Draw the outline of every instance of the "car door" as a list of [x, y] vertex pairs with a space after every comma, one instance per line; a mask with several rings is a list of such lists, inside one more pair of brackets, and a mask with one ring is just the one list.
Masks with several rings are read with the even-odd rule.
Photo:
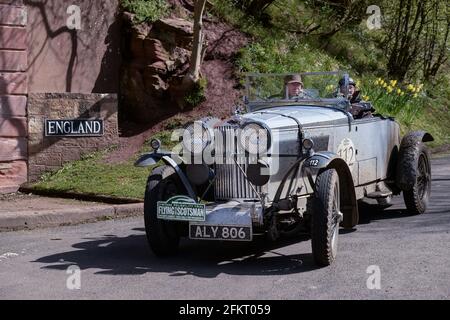
[[356, 147], [357, 177], [357, 185], [364, 185], [379, 180], [383, 180], [387, 178], [388, 172], [388, 168], [392, 153], [394, 149], [398, 148], [399, 140], [399, 128], [395, 121], [386, 118], [376, 117], [368, 117], [361, 119], [353, 120], [352, 125], [352, 135]]

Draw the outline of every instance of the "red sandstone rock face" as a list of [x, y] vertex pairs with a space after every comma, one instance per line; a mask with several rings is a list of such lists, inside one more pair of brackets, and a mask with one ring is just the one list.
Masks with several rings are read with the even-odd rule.
[[[221, 118], [225, 118], [229, 116], [233, 109], [234, 104], [241, 99], [242, 93], [239, 87], [238, 77], [235, 73], [234, 60], [237, 52], [250, 41], [246, 35], [213, 17], [204, 18], [205, 37], [207, 48], [205, 58], [201, 68], [201, 72], [208, 82], [206, 92], [207, 100], [193, 109], [187, 110], [180, 110], [172, 99], [173, 88], [177, 86], [188, 67], [192, 37], [192, 24], [175, 16], [175, 12], [184, 17], [192, 15], [192, 1], [186, 0], [169, 0], [172, 6], [178, 6], [177, 10], [173, 10], [170, 19], [165, 19], [152, 25], [143, 24], [135, 26], [125, 23], [124, 29], [128, 29], [129, 51], [124, 53], [125, 58], [122, 71], [121, 88], [123, 114], [130, 115], [127, 122], [123, 122], [121, 129], [120, 147], [115, 151], [109, 154], [104, 160], [111, 163], [118, 163], [126, 160], [138, 152], [145, 140], [156, 132], [173, 128], [173, 123], [184, 123], [205, 116], [211, 115]], [[131, 15], [125, 14], [125, 20], [130, 21]]]
[[[136, 26], [128, 25], [128, 32], [130, 41], [128, 57], [125, 61], [122, 75], [121, 88], [123, 108], [128, 110], [131, 120], [151, 126], [182, 111], [178, 107], [174, 97], [178, 96], [177, 89], [180, 85], [180, 81], [188, 68], [193, 27], [191, 22], [175, 17], [162, 19], [151, 25], [143, 24]], [[207, 96], [209, 100], [195, 109], [210, 109], [209, 113], [223, 115], [225, 110], [230, 109], [240, 93], [235, 89], [237, 81], [234, 75], [232, 61], [239, 50], [248, 43], [248, 38], [239, 31], [224, 23], [208, 19], [204, 24], [206, 52], [202, 72], [208, 81]], [[130, 16], [126, 14], [126, 20], [130, 20]], [[177, 1], [172, 5], [180, 5]], [[188, 10], [185, 6], [183, 10]], [[217, 67], [217, 71], [212, 69]]]
[[[169, 114], [178, 111], [175, 105], [166, 103], [170, 100], [170, 85], [172, 77], [184, 66], [189, 59], [190, 53], [187, 49], [192, 41], [192, 23], [181, 19], [169, 19], [161, 20], [148, 27], [144, 24], [136, 26], [128, 25], [129, 43], [129, 52], [124, 55], [129, 57], [125, 61], [122, 72], [121, 87], [121, 92], [124, 98], [122, 102], [133, 120], [147, 123], [158, 120]], [[126, 14], [126, 20], [131, 18]]]
[[163, 63], [168, 60], [170, 59], [170, 57], [169, 53], [164, 47], [161, 41], [157, 39], [151, 38], [147, 38], [143, 40], [143, 44], [144, 56], [146, 59], [146, 63], [156, 63], [160, 62]]
[[193, 24], [186, 20], [179, 18], [169, 18], [167, 19], [162, 19], [155, 22], [150, 32], [151, 36], [161, 39], [163, 42], [168, 44], [174, 47], [181, 47], [186, 49], [190, 49], [192, 40], [193, 32]]

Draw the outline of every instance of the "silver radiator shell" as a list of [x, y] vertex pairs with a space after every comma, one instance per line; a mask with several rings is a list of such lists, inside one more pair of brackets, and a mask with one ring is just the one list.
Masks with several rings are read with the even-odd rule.
[[[246, 172], [248, 161], [245, 157], [245, 152], [238, 142], [236, 132], [237, 127], [227, 125], [215, 128], [214, 132], [215, 164], [215, 180], [214, 187], [216, 200], [245, 199], [259, 199], [257, 195], [242, 171]], [[261, 187], [254, 186], [257, 192], [261, 192]]]

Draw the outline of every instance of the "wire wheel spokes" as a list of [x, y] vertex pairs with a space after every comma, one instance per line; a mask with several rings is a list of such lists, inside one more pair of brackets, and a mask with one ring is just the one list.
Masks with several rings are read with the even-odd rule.
[[340, 202], [339, 183], [336, 183], [333, 196], [334, 197], [333, 201], [332, 210], [333, 214], [332, 215], [332, 236], [331, 241], [332, 251], [334, 255], [336, 254], [337, 250], [339, 227], [342, 215], [340, 211]]
[[427, 160], [423, 154], [421, 154], [418, 161], [417, 183], [417, 189], [420, 199], [423, 199], [428, 195], [430, 183], [430, 175], [429, 168]]

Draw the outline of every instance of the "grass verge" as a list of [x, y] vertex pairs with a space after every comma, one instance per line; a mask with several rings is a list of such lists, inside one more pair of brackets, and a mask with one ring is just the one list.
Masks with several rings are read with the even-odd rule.
[[119, 164], [108, 164], [101, 161], [106, 152], [105, 151], [92, 154], [80, 160], [68, 163], [58, 171], [44, 174], [40, 181], [31, 185], [31, 188], [38, 191], [53, 191], [58, 193], [69, 192], [82, 193], [88, 195], [101, 195], [115, 197], [126, 198], [143, 199], [144, 195], [146, 182], [151, 168], [142, 168], [134, 167], [132, 160]]
[[75, 161], [65, 164], [59, 171], [45, 173], [39, 181], [28, 186], [30, 190], [59, 193], [75, 193], [89, 195], [98, 195], [122, 198], [143, 199], [145, 191], [146, 182], [149, 175], [154, 166], [143, 168], [134, 166], [134, 163], [142, 153], [149, 152], [150, 148], [148, 143], [151, 139], [156, 138], [160, 140], [164, 149], [169, 150], [177, 143], [171, 140], [172, 130], [164, 130], [152, 136], [143, 146], [139, 152], [126, 162], [117, 164], [111, 164], [103, 162], [103, 158], [110, 150], [98, 152], [88, 155], [77, 161]]

